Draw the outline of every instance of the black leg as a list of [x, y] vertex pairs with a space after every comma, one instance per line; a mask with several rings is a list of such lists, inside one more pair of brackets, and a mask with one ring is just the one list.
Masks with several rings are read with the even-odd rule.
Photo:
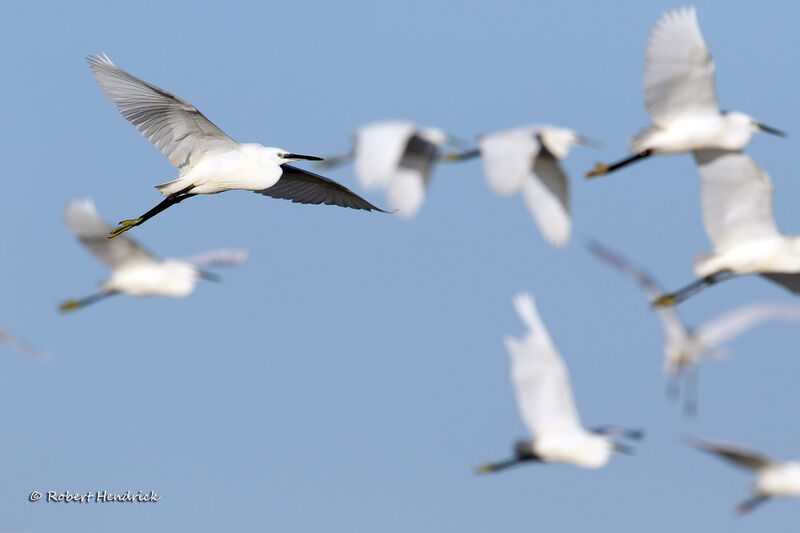
[[116, 291], [104, 291], [87, 297], [82, 299], [69, 300], [63, 303], [59, 307], [60, 312], [66, 312], [73, 311], [77, 309], [94, 303], [107, 297], [119, 293]]
[[594, 169], [586, 174], [587, 178], [608, 174], [623, 167], [640, 160], [651, 156], [653, 151], [648, 149], [621, 160], [610, 165], [606, 165], [605, 163], [598, 163]]
[[480, 466], [475, 469], [476, 474], [481, 474], [493, 472], [509, 468], [519, 464], [523, 461], [518, 458], [512, 458], [507, 460], [501, 461], [494, 463], [488, 463]]
[[738, 504], [735, 509], [735, 514], [744, 514], [750, 511], [757, 506], [766, 501], [768, 497], [760, 495], [756, 495]]
[[677, 398], [681, 395], [680, 382], [679, 384], [681, 369], [679, 369], [677, 374], [673, 376], [668, 377], [666, 388], [666, 394], [668, 398], [673, 399]]
[[146, 221], [170, 207], [194, 195], [184, 191], [194, 187], [190, 186], [189, 188], [170, 195], [150, 210], [145, 213], [140, 217], [136, 219], [126, 220], [121, 221], [118, 226], [109, 234], [109, 238], [115, 237], [127, 231], [132, 228], [142, 224]]
[[450, 162], [454, 162], [467, 160], [475, 158], [481, 156], [479, 148], [466, 151], [462, 152], [453, 152], [445, 154], [440, 155], [439, 158], [441, 161]]
[[685, 381], [684, 392], [684, 400], [683, 411], [686, 416], [696, 416], [698, 409], [698, 387], [699, 383], [698, 376], [698, 369], [696, 365], [686, 366], [683, 372]]
[[635, 440], [643, 439], [644, 433], [642, 430], [625, 428], [619, 426], [607, 425], [593, 428], [589, 431], [593, 433], [618, 438], [623, 438]]
[[729, 270], [723, 270], [692, 282], [684, 287], [673, 293], [663, 295], [651, 303], [651, 308], [661, 308], [674, 306], [706, 288], [721, 281], [729, 279], [736, 275]]

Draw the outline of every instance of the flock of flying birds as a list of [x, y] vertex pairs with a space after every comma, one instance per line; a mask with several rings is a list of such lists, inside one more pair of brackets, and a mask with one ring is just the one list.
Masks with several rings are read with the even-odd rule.
[[[71, 311], [115, 294], [189, 296], [199, 279], [218, 279], [205, 268], [240, 264], [248, 254], [239, 250], [218, 250], [183, 260], [157, 258], [123, 233], [192, 196], [241, 189], [298, 203], [335, 205], [354, 209], [392, 213], [411, 219], [422, 207], [434, 165], [481, 157], [489, 187], [499, 195], [521, 194], [544, 238], [554, 246], [566, 246], [571, 232], [568, 178], [559, 164], [573, 146], [597, 144], [568, 129], [546, 125], [532, 125], [481, 136], [474, 150], [439, 129], [420, 127], [405, 121], [376, 122], [357, 130], [352, 151], [326, 160], [253, 143], [241, 144], [228, 137], [191, 104], [118, 68], [104, 53], [87, 58], [99, 86], [120, 111], [179, 170], [178, 179], [156, 186], [164, 200], [137, 218], [124, 220], [113, 228], [100, 217], [91, 200], [72, 201], [65, 209], [65, 223], [78, 240], [113, 271], [96, 294], [62, 303], [60, 310]], [[590, 252], [640, 285], [660, 317], [665, 331], [664, 367], [677, 392], [677, 378], [684, 377], [685, 411], [696, 409], [696, 363], [715, 354], [723, 341], [761, 322], [771, 320], [800, 320], [800, 305], [757, 303], [735, 309], [695, 329], [684, 324], [672, 307], [705, 288], [736, 275], [758, 274], [800, 293], [800, 238], [779, 234], [772, 213], [772, 185], [768, 174], [742, 150], [756, 132], [786, 135], [740, 112], [720, 112], [713, 85], [714, 65], [699, 28], [694, 8], [683, 8], [664, 14], [653, 29], [646, 50], [645, 103], [653, 124], [635, 135], [630, 144], [632, 155], [613, 164], [599, 163], [586, 177], [605, 175], [654, 155], [692, 152], [701, 177], [703, 221], [714, 250], [695, 259], [696, 281], [668, 294], [640, 267], [600, 244], [591, 243]], [[567, 369], [540, 318], [531, 295], [520, 292], [512, 302], [528, 331], [523, 339], [505, 338], [518, 407], [533, 440], [517, 442], [511, 459], [479, 466], [478, 473], [493, 472], [528, 461], [569, 463], [590, 469], [606, 465], [613, 451], [630, 452], [630, 447], [619, 440], [641, 438], [641, 432], [610, 426], [587, 430], [582, 426], [572, 396]], [[735, 508], [741, 513], [774, 496], [800, 496], [800, 462], [776, 462], [754, 452], [721, 443], [689, 438], [688, 443], [755, 472], [757, 480], [751, 496]], [[352, 160], [361, 186], [385, 190], [392, 211], [384, 211], [335, 181], [289, 164], [300, 160], [320, 161], [322, 169]], [[0, 329], [0, 340], [39, 359], [48, 356]]]

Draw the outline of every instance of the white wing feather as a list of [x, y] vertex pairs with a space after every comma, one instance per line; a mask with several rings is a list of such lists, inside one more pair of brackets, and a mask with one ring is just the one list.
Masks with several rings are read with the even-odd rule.
[[87, 199], [70, 202], [64, 211], [65, 222], [69, 229], [90, 252], [99, 260], [114, 270], [126, 263], [137, 262], [157, 262], [157, 259], [131, 239], [123, 235], [109, 240], [108, 235], [114, 229], [100, 217], [92, 201]]
[[558, 246], [565, 246], [569, 240], [571, 228], [571, 220], [569, 208], [569, 186], [567, 177], [554, 157], [547, 152], [540, 152], [535, 160], [530, 179], [526, 180], [523, 189], [523, 195], [528, 208], [544, 237], [552, 244]]
[[37, 349], [10, 332], [0, 327], [0, 341], [6, 344], [12, 348], [38, 361], [47, 361], [52, 359], [51, 353]]
[[484, 169], [488, 185], [498, 195], [505, 196], [513, 194], [521, 190], [524, 184], [530, 175], [533, 162], [540, 149], [540, 145], [533, 132], [528, 129], [515, 129], [482, 136], [479, 141], [479, 148], [483, 161]]
[[772, 209], [772, 196], [773, 188], [769, 176], [747, 155], [740, 151], [708, 150], [699, 150], [693, 152], [701, 178], [701, 194], [704, 225], [709, 238], [717, 250], [749, 241], [769, 238], [779, 235], [774, 219]]
[[207, 151], [234, 149], [239, 145], [219, 129], [204, 116], [191, 104], [159, 88], [129, 74], [118, 67], [104, 54], [98, 54], [87, 59], [98, 83], [109, 99], [117, 105], [121, 114], [139, 130], [175, 166], [179, 168], [190, 163], [194, 155]]
[[387, 195], [387, 199], [392, 209], [397, 210], [397, 214], [405, 218], [410, 218], [414, 217], [422, 206], [426, 195], [426, 189], [425, 180], [421, 173], [414, 169], [397, 168], [392, 175], [391, 180], [388, 185]]
[[186, 261], [199, 268], [226, 266], [235, 266], [244, 262], [248, 256], [247, 250], [227, 249], [219, 249], [196, 255], [186, 259]]
[[514, 297], [514, 305], [521, 319], [529, 329], [527, 335], [521, 340], [509, 337], [504, 339], [511, 361], [511, 377], [522, 419], [534, 438], [565, 436], [582, 432], [579, 418], [572, 395], [568, 372], [564, 363], [554, 346], [536, 310], [532, 297], [525, 292]]
[[[593, 241], [589, 246], [589, 250], [594, 256], [616, 269], [641, 287], [649, 303], [653, 301], [664, 294], [663, 288], [649, 273], [639, 266], [628, 260], [620, 254]], [[657, 314], [662, 324], [667, 343], [674, 345], [684, 345], [689, 337], [688, 329], [673, 306], [659, 309]]]
[[767, 303], [756, 303], [740, 307], [724, 314], [706, 323], [695, 331], [696, 338], [705, 346], [712, 348], [741, 333], [761, 323], [774, 320], [793, 321], [800, 321], [800, 305], [793, 304]]
[[644, 77], [645, 99], [647, 109], [654, 124], [661, 127], [681, 116], [715, 114], [719, 112], [714, 89], [714, 65], [698, 25], [694, 8], [682, 8], [664, 14], [659, 20], [651, 33], [646, 52], [647, 60]]
[[416, 129], [412, 123], [403, 121], [386, 121], [365, 125], [358, 130], [355, 137], [355, 151], [354, 164], [356, 174], [361, 184], [367, 189], [380, 186], [385, 187], [389, 184], [402, 157], [409, 139], [414, 133]]
[[567, 178], [554, 157], [542, 150], [537, 134], [548, 127], [543, 125], [533, 125], [499, 132], [483, 136], [479, 141], [479, 147], [488, 184], [496, 194], [506, 196], [522, 191], [528, 209], [547, 241], [557, 246], [563, 246], [568, 242], [571, 229], [571, 222], [569, 210], [569, 187]]

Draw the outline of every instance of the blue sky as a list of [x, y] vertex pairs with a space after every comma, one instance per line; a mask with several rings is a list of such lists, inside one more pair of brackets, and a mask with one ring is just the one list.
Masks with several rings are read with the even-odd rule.
[[[457, 5], [414, 1], [387, 5], [371, 2], [242, 4], [164, 3], [40, 3], [8, 7], [0, 24], [2, 187], [0, 217], [5, 253], [0, 265], [1, 325], [56, 355], [51, 363], [41, 365], [0, 346], [0, 529], [35, 531], [461, 531], [776, 531], [798, 522], [798, 501], [773, 502], [738, 520], [729, 511], [749, 491], [750, 477], [677, 441], [684, 432], [739, 443], [779, 458], [800, 457], [800, 429], [796, 423], [799, 326], [765, 325], [730, 343], [730, 359], [700, 368], [700, 412], [690, 420], [664, 394], [661, 331], [638, 290], [585, 252], [584, 241], [596, 237], [645, 265], [670, 289], [692, 280], [692, 256], [711, 249], [700, 222], [699, 181], [690, 156], [659, 157], [591, 183], [581, 177], [598, 160], [611, 161], [627, 153], [627, 139], [648, 123], [641, 86], [646, 38], [661, 13], [680, 4], [657, 2], [463, 2]], [[251, 258], [239, 268], [222, 271], [223, 283], [202, 283], [188, 299], [114, 297], [68, 316], [56, 313], [58, 301], [91, 293], [108, 272], [77, 244], [62, 223], [62, 208], [73, 198], [92, 196], [102, 214], [112, 222], [136, 216], [160, 200], [153, 186], [174, 178], [177, 172], [116, 110], [97, 86], [83, 58], [103, 50], [122, 68], [190, 101], [232, 138], [322, 156], [344, 151], [359, 124], [385, 118], [410, 119], [468, 139], [485, 132], [541, 121], [566, 126], [603, 143], [603, 149], [576, 148], [564, 164], [572, 182], [573, 242], [563, 251], [546, 245], [520, 199], [494, 197], [485, 184], [480, 161], [437, 167], [426, 204], [414, 221], [330, 207], [301, 206], [240, 191], [187, 201], [128, 234], [161, 256], [181, 257], [220, 247], [246, 247]], [[790, 133], [789, 139], [757, 135], [747, 150], [774, 178], [777, 223], [786, 234], [799, 234], [797, 161], [798, 138], [797, 3], [777, 2], [759, 6], [738, 2], [697, 2], [699, 22], [717, 65], [717, 90], [722, 108], [741, 110]], [[530, 290], [569, 368], [583, 422], [590, 426], [613, 422], [647, 430], [635, 456], [619, 456], [599, 472], [558, 465], [525, 467], [493, 476], [473, 476], [474, 465], [504, 456], [525, 431], [516, 411], [501, 337], [523, 332], [510, 301], [518, 290]], [[754, 277], [729, 281], [680, 306], [691, 324], [753, 300], [793, 301], [790, 293]], [[60, 504], [26, 501], [30, 491], [158, 491], [162, 500], [152, 504]], [[385, 206], [379, 193], [359, 190], [349, 165], [327, 174]]]

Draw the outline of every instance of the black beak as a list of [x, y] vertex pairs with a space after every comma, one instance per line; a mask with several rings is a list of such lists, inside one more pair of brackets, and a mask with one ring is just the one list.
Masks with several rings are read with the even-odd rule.
[[220, 276], [214, 273], [202, 270], [198, 271], [200, 278], [206, 280], [215, 282], [219, 282], [222, 278]]
[[628, 445], [622, 443], [616, 442], [612, 442], [614, 451], [628, 455], [634, 455], [634, 448]]
[[788, 137], [787, 133], [777, 129], [760, 123], [756, 123], [756, 125], [760, 131], [761, 131], [782, 137]]
[[288, 153], [281, 156], [285, 159], [305, 160], [314, 161], [322, 161], [323, 158], [315, 156], [295, 154], [293, 153]]
[[602, 148], [602, 144], [600, 142], [593, 139], [581, 136], [578, 136], [576, 139], [577, 144], [589, 147], [598, 149]]

